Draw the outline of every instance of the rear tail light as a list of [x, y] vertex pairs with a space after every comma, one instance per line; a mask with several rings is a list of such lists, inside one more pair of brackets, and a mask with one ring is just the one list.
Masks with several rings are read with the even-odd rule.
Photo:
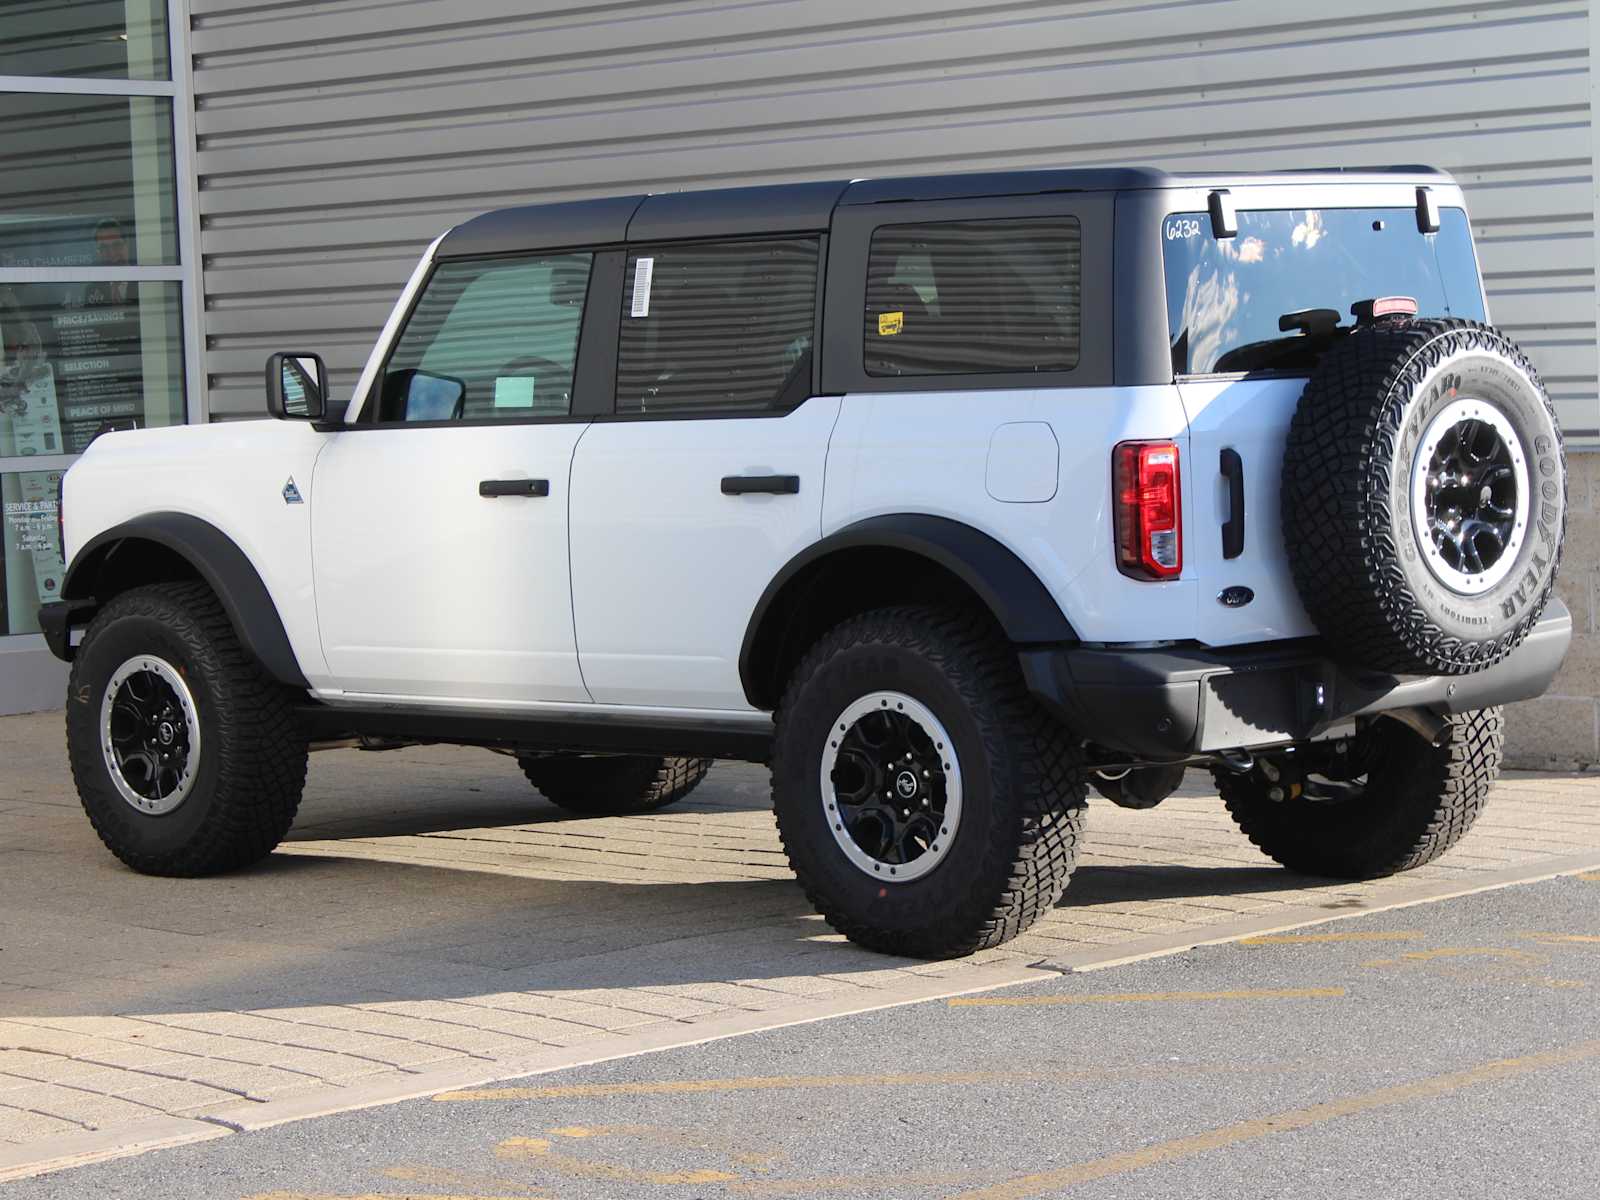
[[1176, 579], [1182, 572], [1182, 555], [1179, 447], [1171, 441], [1154, 442], [1126, 442], [1118, 444], [1113, 451], [1114, 516], [1118, 565], [1120, 570], [1131, 577], [1150, 580]]

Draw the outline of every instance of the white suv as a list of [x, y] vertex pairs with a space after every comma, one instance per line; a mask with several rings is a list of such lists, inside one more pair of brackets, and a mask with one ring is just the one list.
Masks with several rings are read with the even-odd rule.
[[1565, 462], [1549, 399], [1525, 358], [1490, 326], [1461, 194], [1446, 175], [1415, 169], [1199, 178], [1132, 169], [952, 175], [624, 197], [494, 211], [448, 231], [421, 258], [346, 405], [332, 406], [321, 359], [295, 352], [268, 362], [269, 421], [104, 435], [66, 476], [63, 507], [70, 573], [41, 618], [54, 651], [73, 662], [67, 718], [72, 768], [87, 813], [110, 850], [138, 871], [183, 876], [233, 869], [269, 854], [293, 821], [310, 746], [359, 735], [373, 745], [450, 741], [513, 751], [548, 798], [579, 813], [643, 812], [686, 795], [716, 757], [771, 762], [778, 826], [800, 883], [831, 924], [864, 945], [913, 956], [957, 955], [1010, 939], [1058, 900], [1073, 866], [1088, 785], [1130, 807], [1158, 804], [1191, 766], [1208, 767], [1242, 829], [1294, 870], [1356, 878], [1406, 869], [1447, 850], [1474, 819], [1500, 764], [1503, 702], [1541, 693], [1565, 654], [1571, 622], [1552, 592], [1565, 519]]

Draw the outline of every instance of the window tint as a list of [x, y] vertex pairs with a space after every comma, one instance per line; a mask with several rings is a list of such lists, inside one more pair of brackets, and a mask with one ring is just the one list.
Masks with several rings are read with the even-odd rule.
[[1410, 296], [1423, 316], [1449, 315], [1483, 320], [1485, 311], [1465, 213], [1459, 208], [1442, 209], [1438, 234], [1419, 232], [1414, 208], [1240, 211], [1237, 237], [1214, 239], [1207, 212], [1177, 213], [1165, 218], [1162, 231], [1169, 326], [1174, 370], [1177, 374], [1309, 368], [1328, 339], [1280, 329], [1280, 317], [1305, 310], [1330, 309], [1346, 328], [1352, 326], [1351, 307], [1356, 301], [1387, 296]]
[[1072, 216], [891, 226], [873, 234], [869, 256], [864, 333], [864, 365], [868, 375], [885, 376], [1066, 371], [1077, 366], [1080, 344], [1080, 225]]
[[624, 283], [617, 379], [617, 407], [620, 412], [786, 409], [804, 400], [810, 393], [818, 261], [817, 239], [784, 239], [668, 246], [630, 253]]
[[386, 367], [380, 394], [379, 421], [518, 419], [569, 414], [578, 341], [591, 264], [590, 254], [578, 253], [527, 259], [443, 263], [432, 275]]

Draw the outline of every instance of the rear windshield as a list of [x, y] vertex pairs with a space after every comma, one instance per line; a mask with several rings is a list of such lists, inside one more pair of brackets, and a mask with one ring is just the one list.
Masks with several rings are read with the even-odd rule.
[[1308, 309], [1335, 309], [1344, 328], [1352, 325], [1351, 305], [1363, 299], [1403, 295], [1417, 300], [1419, 315], [1485, 319], [1485, 310], [1465, 213], [1459, 208], [1441, 209], [1438, 234], [1419, 233], [1414, 208], [1240, 211], [1236, 238], [1215, 239], [1208, 212], [1169, 214], [1163, 225], [1165, 279], [1174, 372], [1188, 374], [1307, 369], [1328, 340], [1280, 330], [1280, 316]]

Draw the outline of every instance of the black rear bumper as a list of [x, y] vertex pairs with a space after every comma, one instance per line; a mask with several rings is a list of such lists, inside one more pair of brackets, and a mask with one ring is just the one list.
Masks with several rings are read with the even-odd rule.
[[1571, 617], [1563, 604], [1554, 598], [1533, 630], [1511, 655], [1487, 670], [1458, 676], [1400, 676], [1356, 670], [1334, 662], [1316, 639], [1215, 649], [1200, 646], [1151, 649], [1060, 647], [1023, 649], [1020, 660], [1030, 690], [1079, 734], [1104, 748], [1142, 758], [1171, 759], [1200, 753], [1275, 745], [1333, 735], [1357, 717], [1400, 708], [1425, 707], [1440, 713], [1468, 711], [1537, 696], [1545, 691], [1559, 668], [1571, 638]]

